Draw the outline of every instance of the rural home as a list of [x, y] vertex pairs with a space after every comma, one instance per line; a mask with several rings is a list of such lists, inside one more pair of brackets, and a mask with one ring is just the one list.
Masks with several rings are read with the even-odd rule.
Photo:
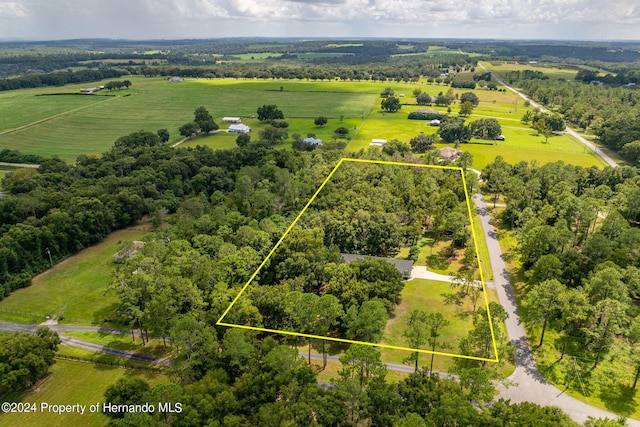
[[374, 146], [381, 147], [385, 145], [387, 141], [386, 139], [372, 139], [370, 146]]
[[356, 254], [347, 254], [341, 253], [341, 256], [346, 264], [347, 264], [354, 260], [367, 258], [378, 259], [384, 260], [391, 264], [395, 266], [405, 279], [408, 279], [411, 275], [413, 267], [413, 261], [409, 260], [404, 260], [392, 258], [388, 258], [369, 256], [362, 255]]
[[222, 121], [225, 123], [236, 123], [234, 124], [240, 123], [242, 122], [241, 118], [237, 117], [223, 117]]
[[462, 151], [451, 147], [444, 147], [439, 150], [441, 155], [442, 159], [447, 160], [456, 160], [462, 153]]
[[322, 144], [322, 140], [317, 138], [309, 137], [305, 138], [304, 137], [303, 142], [306, 143], [316, 145], [320, 145]]
[[441, 122], [440, 120], [436, 119], [429, 121], [430, 126], [440, 126]]
[[184, 81], [179, 77], [177, 76], [174, 76], [169, 79], [169, 83], [175, 83]]
[[98, 91], [102, 89], [98, 87], [93, 87], [91, 88], [81, 88], [80, 91], [81, 93], [90, 94]]
[[242, 134], [251, 132], [251, 127], [248, 126], [244, 124], [233, 124], [228, 128], [227, 132], [232, 133]]

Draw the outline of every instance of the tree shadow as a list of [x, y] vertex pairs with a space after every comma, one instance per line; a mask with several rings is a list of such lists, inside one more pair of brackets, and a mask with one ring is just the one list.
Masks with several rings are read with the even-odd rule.
[[624, 384], [617, 383], [600, 391], [599, 398], [604, 402], [605, 406], [609, 411], [626, 416], [632, 415], [636, 409], [636, 401], [635, 403], [636, 390]]
[[97, 324], [116, 324], [115, 313], [119, 303], [114, 303], [94, 312], [93, 317], [92, 323]]

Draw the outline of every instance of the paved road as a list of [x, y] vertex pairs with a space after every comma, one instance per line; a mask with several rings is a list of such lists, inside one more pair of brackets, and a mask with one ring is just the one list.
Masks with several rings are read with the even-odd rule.
[[[413, 366], [406, 365], [387, 362], [382, 363], [387, 366], [387, 369], [399, 372], [409, 373], [413, 373], [415, 370]], [[443, 378], [448, 379], [453, 379], [457, 380], [458, 376], [452, 374], [436, 372], [433, 373]], [[323, 358], [322, 354], [311, 353], [311, 359], [316, 360], [322, 360]], [[335, 356], [327, 355], [327, 360], [339, 362], [339, 357]], [[309, 356], [308, 352], [300, 352], [299, 354], [301, 358], [308, 360]], [[428, 355], [425, 355], [424, 360], [423, 359], [423, 366], [427, 366], [424, 363], [427, 359]]]
[[[46, 324], [49, 328], [58, 332], [62, 343], [71, 346], [85, 349], [91, 351], [115, 356], [126, 359], [165, 366], [171, 365], [171, 360], [164, 358], [158, 358], [123, 350], [116, 349], [109, 347], [80, 340], [66, 336], [61, 333], [66, 330], [80, 330], [102, 332], [118, 333], [123, 332], [118, 329], [87, 326], [63, 326], [52, 324]], [[5, 322], [0, 322], [0, 330], [8, 332], [26, 331], [31, 333], [35, 332], [39, 325], [31, 324], [21, 324]]]
[[[600, 156], [606, 163], [612, 167], [618, 167], [618, 164], [613, 159], [592, 143], [590, 142], [570, 127], [566, 127], [566, 132]], [[532, 100], [522, 93], [507, 84], [498, 76], [483, 65], [479, 63], [479, 66], [486, 71], [491, 72], [492, 76], [502, 85], [507, 89], [511, 91], [523, 99], [529, 101], [532, 106], [543, 112], [550, 113], [550, 111], [539, 104]]]
[[[502, 385], [498, 385], [499, 397], [509, 399], [513, 402], [522, 402], [526, 401], [545, 406], [558, 406], [577, 422], [584, 423], [590, 415], [595, 418], [606, 417], [617, 419], [618, 415], [596, 408], [567, 395], [547, 381], [539, 372], [531, 351], [528, 345], [524, 329], [519, 320], [519, 313], [516, 302], [515, 296], [494, 227], [488, 213], [485, 203], [480, 194], [475, 194], [474, 198], [480, 217], [491, 261], [495, 286], [501, 303], [509, 315], [506, 324], [507, 332], [511, 342], [516, 347], [515, 362], [516, 367], [515, 371], [508, 379], [518, 385], [506, 388]], [[640, 426], [640, 421], [628, 419], [628, 426]]]

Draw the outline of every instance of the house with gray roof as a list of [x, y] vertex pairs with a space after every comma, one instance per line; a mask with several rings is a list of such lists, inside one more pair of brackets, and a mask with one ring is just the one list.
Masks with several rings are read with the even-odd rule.
[[413, 261], [409, 260], [405, 260], [393, 258], [387, 258], [356, 254], [347, 254], [341, 253], [341, 256], [346, 264], [350, 263], [350, 262], [355, 260], [369, 258], [383, 260], [395, 266], [405, 279], [409, 278], [413, 269]]

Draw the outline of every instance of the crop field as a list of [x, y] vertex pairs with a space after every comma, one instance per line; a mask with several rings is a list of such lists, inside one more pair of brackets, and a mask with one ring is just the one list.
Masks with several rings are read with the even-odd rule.
[[35, 319], [30, 315], [21, 313], [33, 313], [39, 316], [41, 323], [46, 315], [62, 315], [67, 319], [66, 323], [76, 323], [85, 324], [94, 322], [101, 323], [106, 316], [112, 312], [117, 300], [115, 295], [105, 294], [106, 287], [112, 279], [111, 274], [114, 267], [112, 255], [127, 241], [140, 240], [146, 232], [134, 229], [128, 229], [113, 232], [101, 242], [56, 265], [33, 279], [31, 286], [16, 291], [0, 302], [0, 319], [10, 321], [31, 323]]
[[164, 375], [71, 361], [63, 360], [58, 360], [50, 369], [50, 376], [45, 379], [36, 387], [26, 392], [16, 395], [9, 395], [3, 400], [16, 402], [33, 403], [39, 406], [43, 401], [53, 405], [69, 405], [78, 404], [87, 405], [87, 409], [83, 415], [76, 413], [56, 414], [58, 413], [40, 411], [27, 413], [18, 413], [0, 414], [0, 426], [33, 426], [40, 425], [65, 427], [72, 425], [99, 426], [108, 424], [109, 418], [100, 412], [89, 413], [89, 405], [103, 402], [106, 389], [121, 378], [139, 378], [148, 382], [151, 386], [169, 383], [169, 379]]

